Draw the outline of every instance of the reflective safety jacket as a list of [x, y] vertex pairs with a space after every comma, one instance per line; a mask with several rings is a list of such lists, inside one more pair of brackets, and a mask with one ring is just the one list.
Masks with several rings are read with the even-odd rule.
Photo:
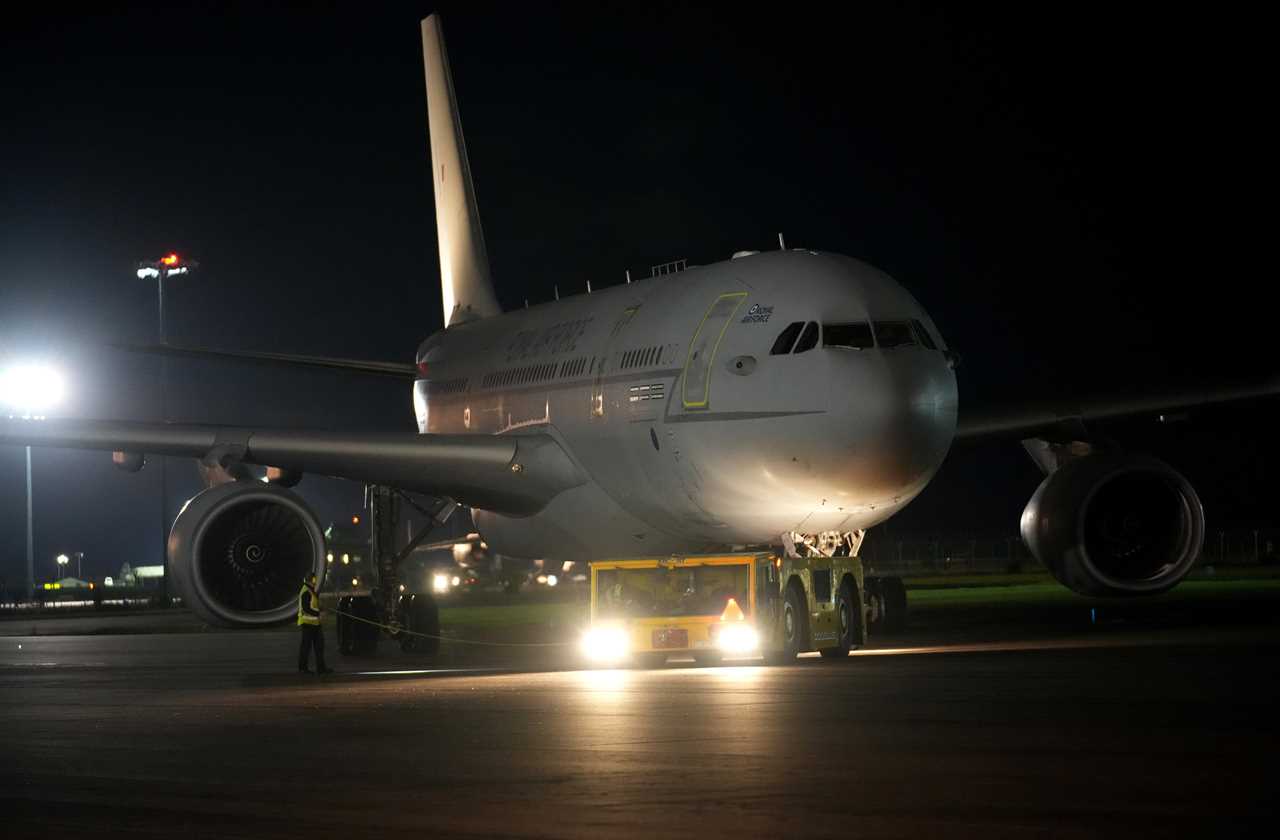
[[320, 615], [319, 611], [320, 605], [318, 594], [309, 586], [304, 584], [298, 596], [298, 603], [297, 626], [320, 626]]

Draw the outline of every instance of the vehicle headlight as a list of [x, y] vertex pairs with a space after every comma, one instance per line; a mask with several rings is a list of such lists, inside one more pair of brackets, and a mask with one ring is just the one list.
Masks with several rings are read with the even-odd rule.
[[629, 641], [626, 631], [619, 627], [597, 627], [589, 630], [583, 637], [581, 644], [581, 649], [585, 657], [594, 661], [615, 661], [626, 657], [629, 652]]
[[438, 574], [433, 576], [433, 591], [439, 593], [443, 593], [448, 591], [450, 586], [449, 577], [443, 574]]
[[759, 645], [759, 638], [755, 629], [747, 624], [734, 623], [721, 625], [717, 634], [716, 641], [717, 647], [725, 653], [736, 654], [750, 653], [757, 650]]

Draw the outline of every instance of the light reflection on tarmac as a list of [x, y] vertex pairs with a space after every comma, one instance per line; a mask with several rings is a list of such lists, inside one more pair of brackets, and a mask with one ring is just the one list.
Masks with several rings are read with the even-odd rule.
[[673, 665], [660, 670], [579, 670], [572, 660], [430, 663], [385, 650], [375, 659], [333, 661], [341, 673], [322, 678], [292, 673], [297, 640], [291, 633], [199, 634], [0, 638], [0, 706], [5, 724], [0, 801], [7, 837], [124, 835], [161, 837], [476, 836], [676, 837], [1213, 836], [1271, 812], [1269, 771], [1280, 748], [1276, 660], [1280, 639], [1276, 626], [1233, 626], [1066, 633], [1047, 639], [910, 637], [836, 661], [808, 658], [786, 667]]

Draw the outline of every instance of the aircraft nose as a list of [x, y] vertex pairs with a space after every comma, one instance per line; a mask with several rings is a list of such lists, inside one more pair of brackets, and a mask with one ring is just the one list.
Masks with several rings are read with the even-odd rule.
[[885, 353], [877, 363], [859, 365], [859, 369], [848, 377], [849, 386], [831, 393], [830, 415], [844, 426], [841, 437], [848, 442], [848, 480], [858, 483], [860, 489], [889, 500], [922, 486], [936, 471], [948, 451], [956, 426], [957, 396], [954, 375], [941, 354], [906, 347], [902, 353]]

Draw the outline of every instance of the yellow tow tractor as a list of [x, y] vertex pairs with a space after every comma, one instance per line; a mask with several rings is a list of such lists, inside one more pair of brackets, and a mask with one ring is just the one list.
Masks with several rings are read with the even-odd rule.
[[[819, 651], [824, 657], [844, 657], [866, 639], [868, 616], [880, 623], [885, 611], [885, 598], [873, 601], [865, 597], [862, 565], [856, 556], [783, 556], [767, 553], [684, 555], [598, 561], [591, 565], [591, 625], [582, 640], [582, 653], [593, 664], [606, 667], [630, 664], [651, 667], [661, 665], [669, 658], [692, 658], [702, 664], [714, 664], [726, 659], [764, 658], [769, 663], [789, 662], [802, 652]], [[894, 603], [894, 610], [905, 609], [905, 597]]]

